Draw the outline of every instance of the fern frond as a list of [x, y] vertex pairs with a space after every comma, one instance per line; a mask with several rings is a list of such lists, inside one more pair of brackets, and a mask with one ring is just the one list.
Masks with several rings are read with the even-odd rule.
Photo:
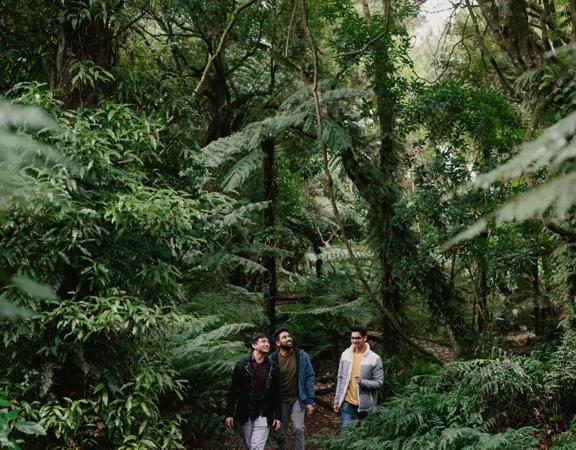
[[267, 271], [265, 267], [247, 258], [232, 254], [227, 254], [221, 259], [220, 264], [225, 265], [232, 267], [240, 267], [246, 273], [254, 274], [259, 273], [263, 273]]
[[[517, 177], [526, 172], [534, 172], [547, 167], [557, 167], [566, 161], [576, 157], [576, 141], [573, 137], [576, 133], [576, 113], [572, 113], [544, 131], [538, 139], [525, 145], [520, 154], [493, 170], [485, 174], [479, 175], [471, 185], [463, 187], [460, 191], [468, 189], [487, 189], [495, 183], [499, 181]], [[534, 217], [538, 217], [548, 211], [552, 211], [561, 218], [566, 214], [576, 201], [576, 171], [570, 171], [506, 203], [491, 215], [498, 224], [515, 220], [523, 220]], [[488, 219], [483, 218], [464, 231], [453, 238], [446, 244], [445, 248], [475, 236], [485, 229]]]
[[232, 226], [239, 225], [237, 224], [245, 225], [253, 223], [250, 217], [254, 212], [260, 212], [264, 210], [268, 207], [269, 203], [267, 200], [262, 202], [256, 202], [245, 205], [243, 205], [236, 209], [224, 215], [222, 219], [222, 225], [227, 229]]
[[[576, 170], [553, 180], [529, 191], [506, 203], [501, 207], [496, 210], [493, 214], [496, 224], [500, 224], [513, 221], [521, 221], [535, 217], [541, 217], [544, 213], [551, 211], [560, 219], [564, 218], [576, 201]], [[486, 219], [482, 218], [450, 240], [443, 248], [447, 248], [458, 243], [472, 238], [478, 235], [485, 230], [488, 224]]]
[[234, 191], [239, 187], [257, 170], [261, 167], [264, 156], [264, 153], [258, 149], [255, 149], [242, 158], [237, 162], [234, 165], [228, 172], [221, 184], [221, 188], [225, 191]]
[[200, 153], [194, 158], [198, 165], [207, 169], [213, 169], [222, 165], [228, 161], [238, 153], [242, 152], [247, 147], [251, 137], [247, 132], [238, 132], [233, 135], [213, 141], [208, 145], [201, 149]]
[[310, 308], [300, 311], [296, 311], [289, 313], [293, 316], [300, 316], [304, 315], [309, 316], [337, 316], [350, 312], [358, 310], [359, 312], [365, 305], [365, 301], [362, 299], [358, 299], [351, 302], [335, 305], [324, 307], [314, 308]]
[[[321, 252], [321, 256], [324, 261], [342, 261], [349, 260], [350, 256], [346, 248], [342, 247], [331, 246], [329, 247], [322, 247]], [[371, 252], [363, 248], [355, 247], [354, 253], [358, 259], [368, 259], [373, 256]]]
[[573, 138], [576, 133], [576, 113], [572, 113], [552, 126], [546, 129], [539, 138], [525, 145], [519, 154], [506, 163], [487, 173], [479, 175], [471, 186], [475, 188], [486, 189], [498, 181], [514, 178], [522, 175], [525, 171], [534, 172], [549, 166], [557, 166], [568, 159], [576, 157], [576, 143]]

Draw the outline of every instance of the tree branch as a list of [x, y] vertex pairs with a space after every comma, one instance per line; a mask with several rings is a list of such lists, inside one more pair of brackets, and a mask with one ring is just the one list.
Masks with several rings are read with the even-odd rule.
[[514, 90], [508, 81], [504, 76], [501, 70], [496, 62], [494, 58], [489, 51], [485, 43], [481, 33], [477, 18], [474, 12], [471, 4], [469, 0], [465, 0], [466, 7], [472, 20], [477, 38], [478, 44], [481, 52], [490, 62], [503, 86], [510, 96], [515, 97], [515, 93]]
[[254, 4], [258, 0], [249, 0], [248, 2], [242, 5], [235, 9], [229, 22], [222, 34], [220, 38], [219, 43], [215, 51], [209, 58], [203, 72], [202, 76], [192, 94], [192, 99], [194, 99], [197, 95], [205, 81], [208, 73], [214, 61], [221, 51], [224, 45], [226, 39], [239, 14], [245, 9]]
[[294, 21], [297, 7], [297, 3], [298, 2], [294, 1], [294, 6], [292, 12], [288, 30], [287, 29], [287, 34], [285, 44], [284, 57], [287, 57], [288, 55], [289, 44], [291, 35], [291, 30], [293, 26]]
[[338, 54], [335, 57], [336, 59], [344, 57], [354, 56], [362, 53], [369, 49], [373, 45], [382, 39], [388, 32], [387, 25], [384, 30], [372, 39], [367, 42], [362, 48], [358, 50], [350, 51]]
[[543, 219], [543, 222], [546, 228], [553, 232], [557, 234], [565, 241], [571, 243], [576, 243], [576, 230], [567, 229], [562, 227], [556, 223], [550, 222], [546, 219]]

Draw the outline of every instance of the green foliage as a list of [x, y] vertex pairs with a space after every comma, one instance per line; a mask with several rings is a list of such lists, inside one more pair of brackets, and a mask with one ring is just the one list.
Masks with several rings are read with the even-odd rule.
[[[571, 114], [545, 130], [539, 138], [525, 145], [518, 155], [491, 171], [478, 176], [471, 185], [473, 189], [488, 189], [497, 182], [519, 176], [524, 173], [534, 174], [545, 168], [558, 169], [565, 166], [567, 161], [572, 160], [574, 153], [574, 146], [572, 142], [572, 138], [576, 131], [576, 114]], [[547, 213], [563, 218], [567, 215], [574, 202], [575, 194], [574, 188], [576, 177], [573, 171], [569, 169], [551, 180], [532, 189], [528, 192], [504, 204], [493, 213], [496, 223], [501, 223], [516, 220], [520, 221], [535, 217], [539, 217]], [[487, 218], [482, 218], [467, 230], [457, 235], [450, 241], [449, 245], [471, 238], [487, 227]]]
[[551, 368], [544, 376], [544, 381], [550, 394], [556, 401], [565, 406], [573, 405], [576, 395], [576, 366], [575, 362], [576, 350], [576, 335], [571, 330], [564, 335], [561, 345], [553, 354], [550, 360]]
[[[201, 262], [211, 252], [213, 256], [234, 227], [251, 227], [252, 219], [266, 204], [243, 205], [221, 194], [185, 191], [172, 174], [162, 175], [162, 157], [167, 150], [160, 138], [160, 124], [126, 105], [102, 101], [99, 107], [68, 112], [38, 85], [20, 85], [21, 102], [46, 104], [60, 130], [40, 129], [35, 138], [56, 148], [68, 160], [30, 165], [24, 173], [44, 195], [26, 203], [7, 198], [10, 213], [0, 229], [5, 268], [18, 274], [0, 295], [31, 312], [23, 323], [1, 323], [7, 357], [1, 363], [2, 372], [11, 383], [26, 379], [19, 396], [28, 398], [38, 414], [32, 417], [46, 429], [46, 436], [27, 440], [27, 448], [183, 448], [183, 418], [190, 427], [215, 431], [214, 398], [221, 398], [232, 362], [242, 350], [240, 344], [229, 341], [249, 325], [225, 325], [209, 329], [193, 325], [202, 318], [188, 314], [187, 297], [195, 295], [194, 282], [201, 283], [213, 266]], [[260, 267], [249, 251], [223, 251], [217, 259], [221, 272], [240, 267], [248, 273]], [[196, 379], [211, 372], [213, 381], [202, 390], [187, 389], [186, 381]], [[24, 111], [15, 107], [6, 112], [5, 124], [16, 124]], [[29, 126], [44, 126], [43, 115], [31, 114]], [[33, 279], [54, 286], [54, 291], [29, 280]], [[32, 142], [19, 137], [18, 146]], [[183, 404], [194, 405], [188, 413]], [[207, 419], [213, 427], [203, 427]]]
[[573, 447], [576, 440], [576, 432], [575, 428], [576, 424], [573, 418], [570, 424], [570, 428], [566, 431], [554, 437], [552, 443], [551, 449], [556, 450], [569, 450]]
[[530, 391], [530, 380], [517, 361], [480, 360], [471, 362], [451, 363], [434, 375], [415, 376], [396, 396], [372, 411], [366, 419], [353, 425], [347, 432], [327, 441], [323, 448], [332, 449], [348, 448], [363, 449], [465, 449], [519, 449], [537, 448], [536, 429], [531, 427], [511, 428], [499, 431], [495, 430], [496, 423], [501, 426], [495, 418], [505, 412], [500, 409], [502, 405], [512, 411], [518, 406], [513, 403]]
[[17, 438], [18, 432], [22, 435], [34, 435], [39, 436], [47, 434], [45, 430], [37, 421], [27, 420], [29, 406], [25, 402], [11, 401], [10, 384], [5, 380], [0, 380], [0, 448], [17, 449], [23, 448], [19, 445], [23, 440]]
[[[481, 330], [487, 343], [511, 310], [524, 304], [527, 315], [533, 311], [532, 294], [574, 302], [573, 245], [546, 237], [539, 223], [504, 226], [438, 254], [441, 243], [495, 209], [511, 194], [525, 189], [520, 176], [529, 172], [536, 182], [552, 180], [494, 214], [495, 223], [554, 213], [573, 223], [573, 116], [553, 127], [517, 157], [487, 175], [480, 175], [514, 154], [524, 132], [509, 93], [486, 86], [489, 76], [450, 64], [447, 79], [425, 85], [414, 77], [408, 50], [413, 42], [405, 22], [415, 19], [420, 2], [392, 2], [388, 17], [377, 2], [368, 2], [372, 17], [362, 19], [355, 1], [307, 0], [308, 22], [320, 51], [320, 66], [312, 68], [299, 2], [255, 2], [237, 16], [218, 52], [219, 39], [239, 2], [108, 0], [50, 3], [25, 0], [20, 9], [4, 5], [0, 76], [1, 93], [21, 104], [0, 102], [0, 326], [4, 357], [0, 363], [0, 445], [29, 448], [193, 448], [222, 446], [221, 412], [232, 365], [247, 349], [242, 343], [249, 331], [266, 327], [263, 296], [269, 258], [277, 260], [279, 289], [297, 294], [302, 301], [278, 306], [278, 323], [286, 323], [321, 368], [339, 356], [350, 324], [361, 320], [382, 333], [384, 351], [389, 349], [378, 303], [366, 298], [341, 241], [334, 213], [324, 190], [322, 148], [327, 148], [338, 208], [362, 270], [381, 301], [397, 300], [402, 326], [414, 337], [445, 332], [444, 314], [452, 305], [463, 326], [452, 337], [458, 340], [482, 318], [491, 323]], [[537, 430], [565, 427], [574, 414], [574, 338], [569, 332], [558, 349], [548, 348], [530, 358], [504, 356], [436, 366], [420, 364], [387, 378], [395, 396], [347, 433], [321, 442], [324, 448], [505, 449], [537, 447]], [[556, 51], [553, 62], [519, 77], [512, 89], [542, 96], [545, 121], [567, 115], [574, 96], [573, 62], [569, 52]], [[274, 138], [278, 202], [264, 202], [262, 142]], [[511, 75], [495, 42], [488, 42], [491, 63], [504, 83]], [[323, 124], [318, 131], [309, 82], [319, 75]], [[556, 447], [573, 448], [574, 426], [555, 439]], [[447, 194], [469, 183], [479, 188], [446, 202]], [[558, 2], [548, 21], [564, 20], [569, 7]], [[473, 70], [480, 70], [488, 55], [472, 48]], [[262, 227], [263, 215], [271, 206], [276, 214], [274, 227]], [[551, 37], [570, 32], [568, 20]], [[214, 64], [204, 75], [207, 58]], [[371, 92], [346, 86], [368, 86]]]
[[78, 86], [89, 86], [94, 89], [97, 82], [100, 81], [104, 82], [114, 80], [113, 75], [95, 64], [91, 61], [82, 61], [74, 60], [70, 63], [70, 67], [72, 78], [71, 83], [74, 88]]
[[[0, 186], [0, 225], [5, 219], [4, 215], [10, 208], [12, 203], [24, 204], [28, 202], [35, 201], [40, 197], [51, 196], [55, 191], [51, 188], [42, 188], [31, 172], [37, 167], [44, 165], [51, 165], [62, 160], [59, 154], [47, 146], [43, 145], [31, 138], [29, 133], [35, 130], [55, 130], [55, 124], [44, 111], [37, 107], [26, 107], [6, 102], [0, 101], [0, 178], [3, 182]], [[40, 284], [29, 278], [20, 276], [8, 276], [0, 266], [0, 286], [9, 282], [13, 284], [26, 294], [36, 297], [54, 298], [55, 294], [50, 287]], [[13, 304], [6, 295], [0, 294], [0, 316], [13, 320], [29, 317], [28, 311]]]

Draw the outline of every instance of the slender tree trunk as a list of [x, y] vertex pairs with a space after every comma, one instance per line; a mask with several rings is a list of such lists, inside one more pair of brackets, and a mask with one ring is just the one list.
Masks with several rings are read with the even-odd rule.
[[[269, 202], [264, 214], [264, 224], [269, 233], [273, 233], [275, 224], [275, 217], [278, 193], [277, 188], [275, 166], [275, 143], [273, 137], [268, 137], [262, 143], [261, 147], [264, 154], [263, 165], [265, 200]], [[269, 330], [272, 335], [276, 327], [276, 305], [277, 287], [276, 258], [273, 254], [264, 258], [264, 266], [267, 270], [266, 274], [267, 288], [265, 289], [267, 314], [269, 322]], [[271, 240], [275, 239], [272, 235]]]
[[489, 317], [488, 304], [488, 293], [487, 270], [487, 260], [486, 256], [488, 235], [485, 231], [478, 238], [480, 241], [480, 246], [482, 254], [478, 256], [477, 261], [479, 271], [477, 297], [478, 295], [478, 331], [482, 333], [486, 332]]
[[534, 331], [536, 335], [540, 335], [543, 331], [542, 326], [542, 311], [540, 303], [541, 299], [540, 287], [539, 282], [539, 268], [538, 266], [539, 260], [536, 255], [530, 262], [530, 267], [532, 282], [533, 305], [534, 327]]
[[576, 0], [570, 0], [571, 23], [572, 27], [571, 37], [571, 41], [572, 43], [576, 43]]
[[323, 260], [322, 259], [321, 246], [318, 244], [314, 244], [313, 248], [316, 258], [315, 265], [315, 269], [317, 278], [320, 278], [322, 275]]

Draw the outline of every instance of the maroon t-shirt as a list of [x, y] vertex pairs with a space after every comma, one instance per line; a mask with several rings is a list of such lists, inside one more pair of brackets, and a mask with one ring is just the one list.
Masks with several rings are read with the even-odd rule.
[[266, 359], [261, 363], [257, 363], [253, 356], [250, 364], [252, 364], [253, 380], [253, 393], [249, 407], [250, 417], [252, 421], [263, 414], [262, 407], [265, 390], [266, 377], [268, 368], [267, 360]]

